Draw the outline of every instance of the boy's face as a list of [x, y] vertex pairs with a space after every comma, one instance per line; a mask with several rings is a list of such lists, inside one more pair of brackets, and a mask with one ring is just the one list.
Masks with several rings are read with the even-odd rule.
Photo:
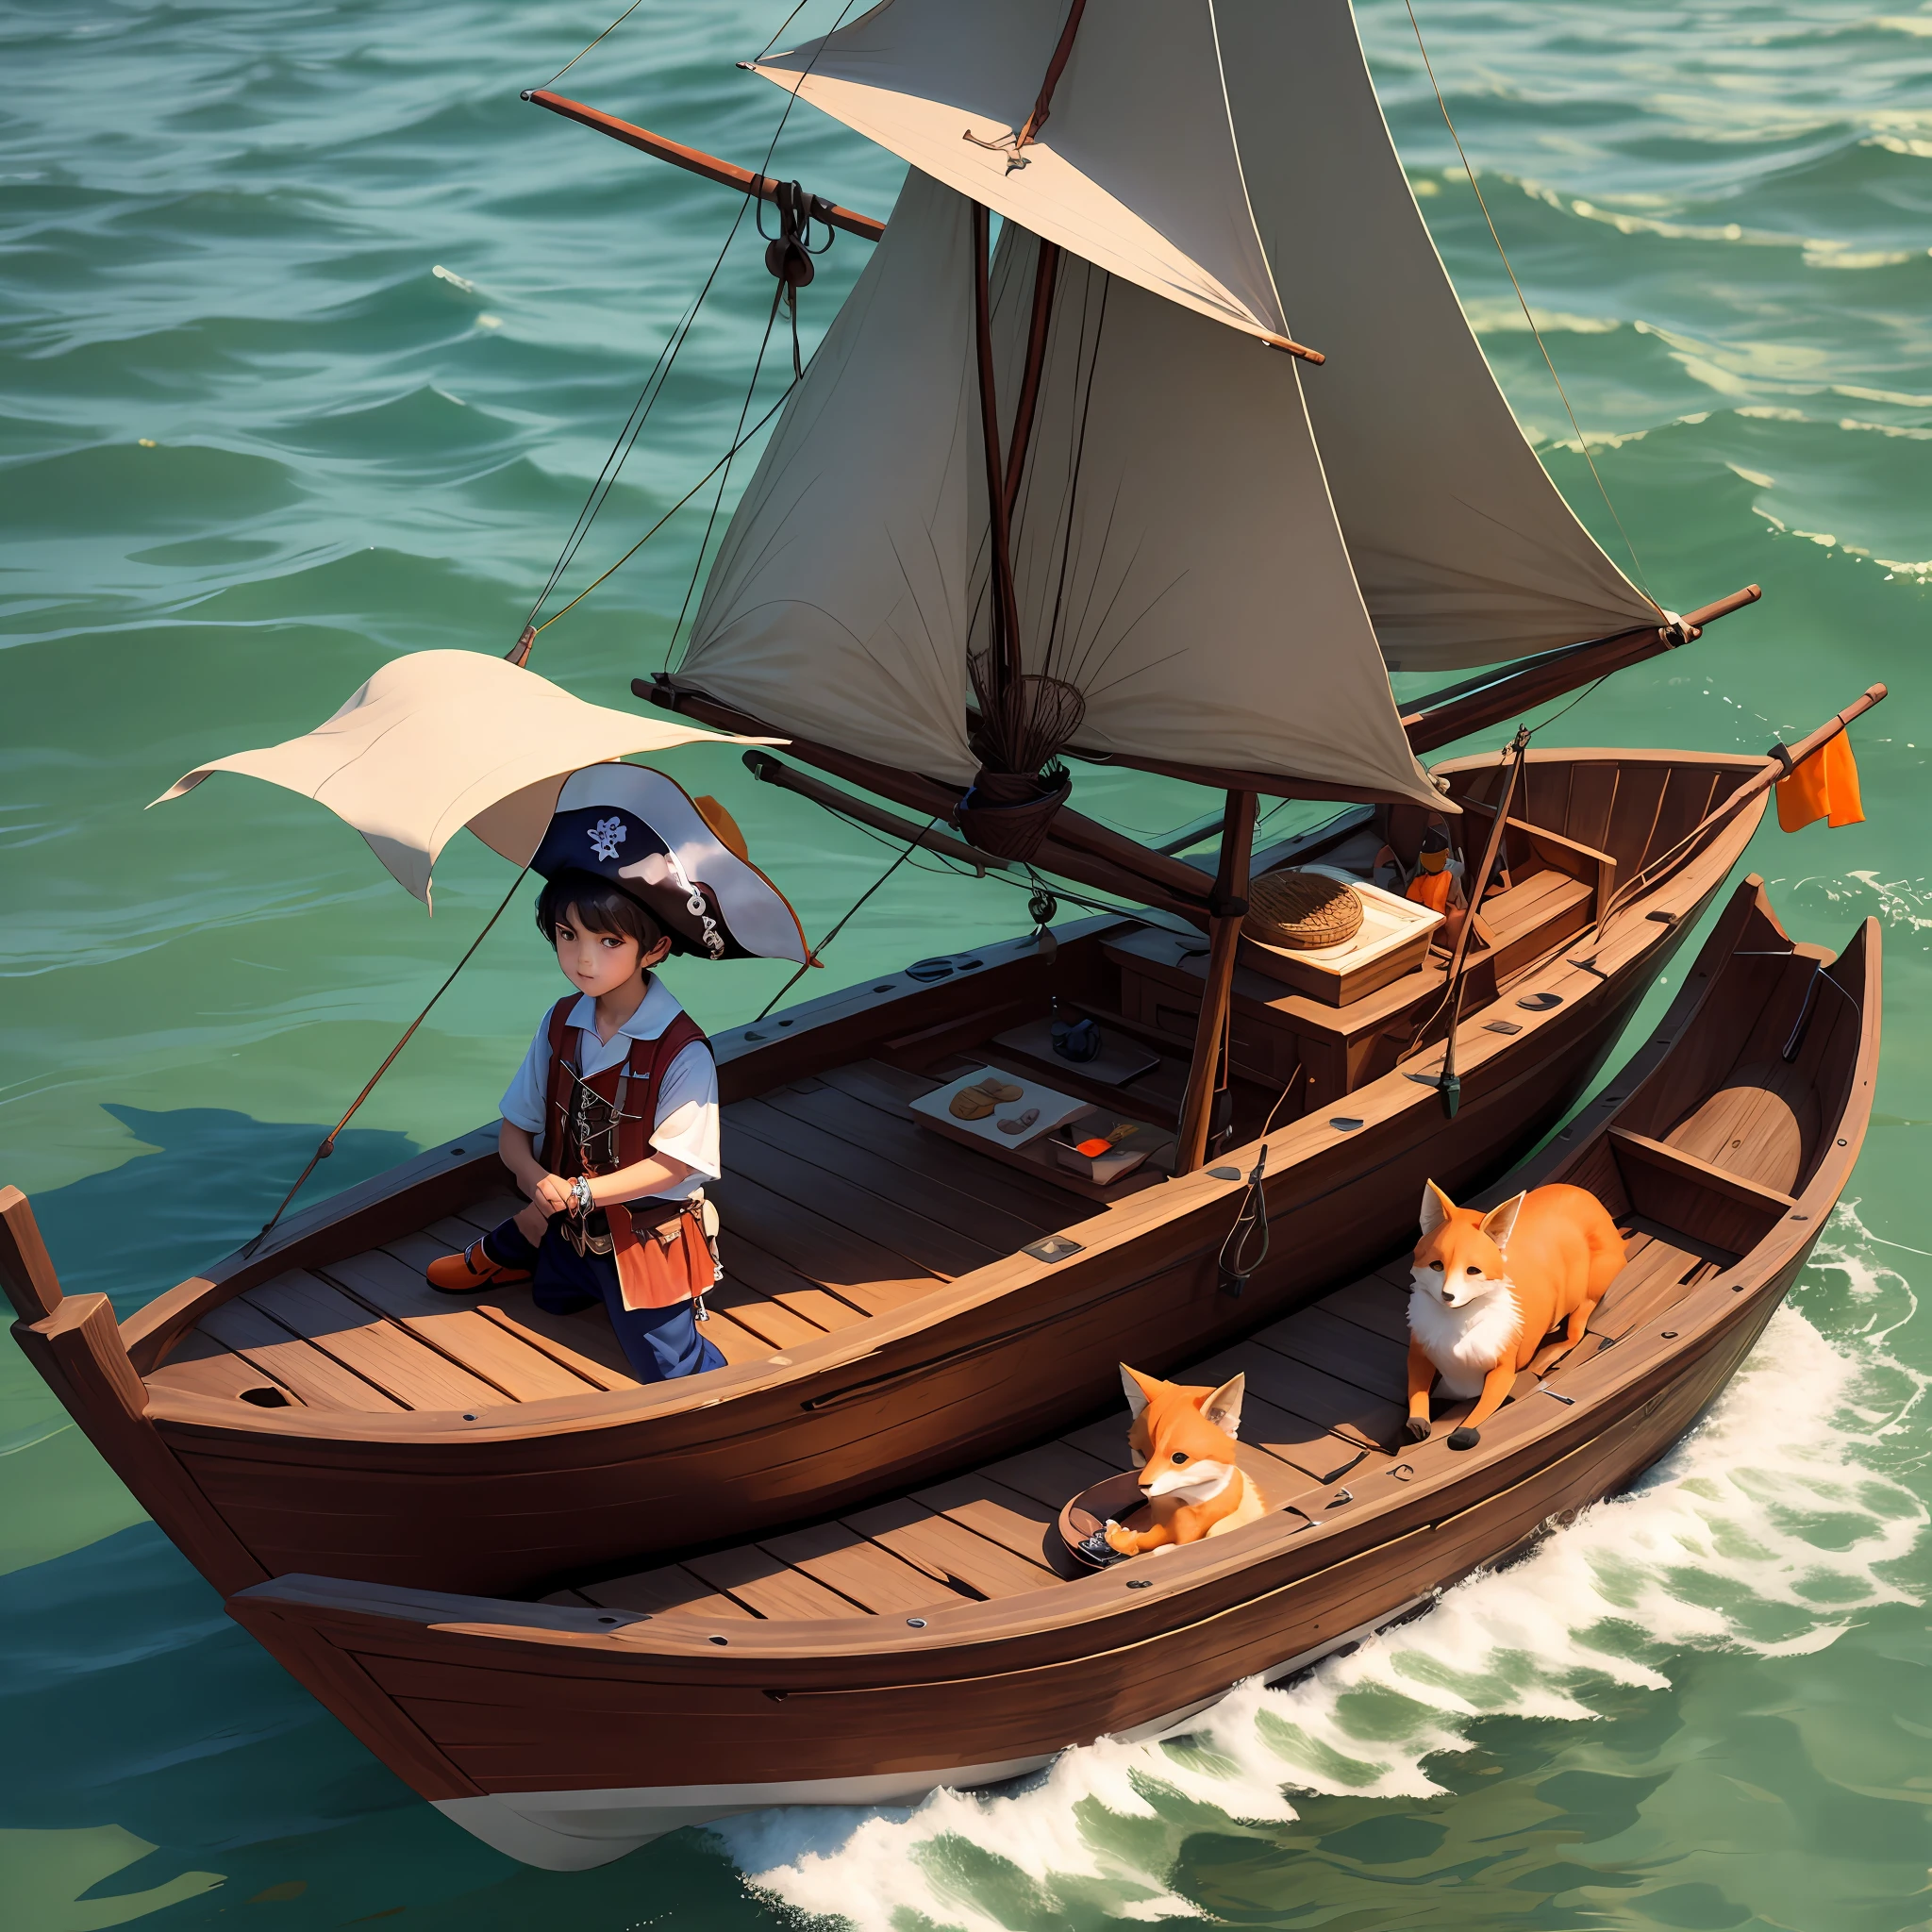
[[657, 964], [669, 952], [669, 940], [660, 940], [645, 954], [636, 939], [624, 934], [595, 932], [581, 924], [574, 904], [553, 928], [558, 965], [564, 975], [583, 991], [596, 998], [623, 987], [643, 968]]

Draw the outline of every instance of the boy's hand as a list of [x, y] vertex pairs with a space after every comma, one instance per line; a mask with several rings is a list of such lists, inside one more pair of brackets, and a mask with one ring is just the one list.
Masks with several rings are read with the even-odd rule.
[[541, 1176], [532, 1191], [532, 1200], [552, 1214], [567, 1211], [573, 1197], [571, 1183], [557, 1174], [546, 1173]]

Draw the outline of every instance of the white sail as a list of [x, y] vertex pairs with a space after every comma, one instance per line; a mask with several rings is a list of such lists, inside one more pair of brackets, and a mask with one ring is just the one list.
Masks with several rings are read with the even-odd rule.
[[886, 232], [788, 405], [728, 529], [712, 570], [678, 674], [708, 693], [805, 739], [964, 786], [977, 767], [966, 741], [968, 598], [972, 549], [968, 478], [981, 448], [974, 345], [970, 204], [915, 170], [908, 175]]
[[1347, 0], [1214, 0], [1234, 121], [1260, 235], [1285, 290], [1297, 338], [1329, 353], [1303, 386], [1350, 555], [1391, 669], [1434, 671], [1482, 665], [1661, 620], [1657, 608], [1627, 580], [1576, 520], [1524, 438], [1469, 326], [1418, 208], [1378, 106]]
[[1391, 668], [1438, 670], [1487, 663], [1658, 620], [1657, 608], [1625, 579], [1569, 510], [1524, 439], [1468, 325], [1412, 197], [1375, 98], [1346, 0], [1089, 0], [1040, 137], [1018, 156], [977, 142], [1013, 135], [1031, 111], [1068, 12], [1068, 0], [888, 0], [830, 37], [758, 62], [758, 70], [965, 194], [1123, 279], [1239, 330], [1308, 342], [1329, 358], [1305, 383], [1310, 415], [1357, 577]]
[[[1081, 747], [1335, 784], [1433, 802], [1439, 798], [1410, 754], [1327, 493], [1291, 359], [1074, 258], [1065, 259], [1013, 547], [1026, 663], [1078, 683], [1089, 703]], [[967, 654], [983, 615], [988, 523], [972, 320], [970, 203], [914, 170], [878, 247], [788, 408], [724, 540], [678, 677], [782, 731], [964, 786], [978, 765], [966, 741]], [[1010, 224], [1002, 242], [995, 295], [997, 389], [1009, 420], [1024, 353], [1036, 239]]]
[[[1074, 683], [1087, 697], [1081, 747], [1182, 763], [1287, 774], [1440, 804], [1410, 752], [1324, 481], [1293, 359], [1257, 352], [1242, 337], [1072, 258], [1062, 258], [1033, 435], [1014, 511], [1012, 551], [1024, 665]], [[1009, 418], [1024, 359], [1037, 241], [1009, 225], [1002, 239], [995, 299], [999, 396]], [[984, 482], [974, 489], [976, 648], [984, 648], [988, 608]]]
[[954, 189], [1111, 272], [1234, 327], [1279, 340], [1289, 331], [1245, 194], [1214, 33], [1212, 8], [1203, 0], [1091, 0], [1041, 135], [1018, 156], [1007, 147], [1030, 115], [1067, 14], [1067, 0], [889, 0], [827, 38], [755, 62], [756, 70]]

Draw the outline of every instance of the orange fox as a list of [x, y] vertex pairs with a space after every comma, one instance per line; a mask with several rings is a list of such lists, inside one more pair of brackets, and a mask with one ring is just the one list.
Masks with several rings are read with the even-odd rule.
[[1479, 1397], [1465, 1422], [1447, 1438], [1450, 1448], [1464, 1451], [1478, 1442], [1480, 1426], [1502, 1405], [1517, 1374], [1530, 1363], [1546, 1336], [1562, 1321], [1568, 1344], [1579, 1342], [1602, 1295], [1626, 1261], [1624, 1243], [1607, 1211], [1591, 1193], [1571, 1185], [1551, 1185], [1518, 1195], [1489, 1211], [1458, 1208], [1432, 1180], [1425, 1184], [1421, 1211], [1422, 1239], [1413, 1256], [1409, 1321], [1407, 1434], [1419, 1441], [1430, 1434], [1430, 1390], [1439, 1374], [1444, 1392], [1457, 1398]]
[[1257, 1521], [1267, 1507], [1254, 1483], [1239, 1466], [1236, 1441], [1244, 1391], [1241, 1374], [1216, 1390], [1173, 1385], [1120, 1365], [1132, 1417], [1128, 1445], [1141, 1459], [1140, 1487], [1151, 1504], [1152, 1526], [1137, 1532], [1110, 1521], [1106, 1526], [1107, 1543], [1122, 1554], [1134, 1555], [1187, 1543]]

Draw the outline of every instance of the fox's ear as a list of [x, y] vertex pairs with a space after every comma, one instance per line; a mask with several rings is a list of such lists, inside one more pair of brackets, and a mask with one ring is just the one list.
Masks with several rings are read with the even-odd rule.
[[1455, 1210], [1455, 1205], [1448, 1195], [1432, 1180], [1427, 1180], [1423, 1191], [1420, 1210], [1421, 1238], [1426, 1241]]
[[1204, 1418], [1221, 1428], [1231, 1438], [1238, 1436], [1244, 1391], [1244, 1374], [1239, 1374], [1202, 1399], [1200, 1407]]
[[1483, 1219], [1482, 1229], [1495, 1243], [1499, 1250], [1506, 1250], [1514, 1231], [1521, 1209], [1526, 1197], [1526, 1191], [1491, 1209]]
[[1122, 1363], [1120, 1367], [1121, 1378], [1129, 1407], [1130, 1419], [1137, 1419], [1148, 1405], [1155, 1391], [1159, 1385], [1155, 1378], [1146, 1376]]

